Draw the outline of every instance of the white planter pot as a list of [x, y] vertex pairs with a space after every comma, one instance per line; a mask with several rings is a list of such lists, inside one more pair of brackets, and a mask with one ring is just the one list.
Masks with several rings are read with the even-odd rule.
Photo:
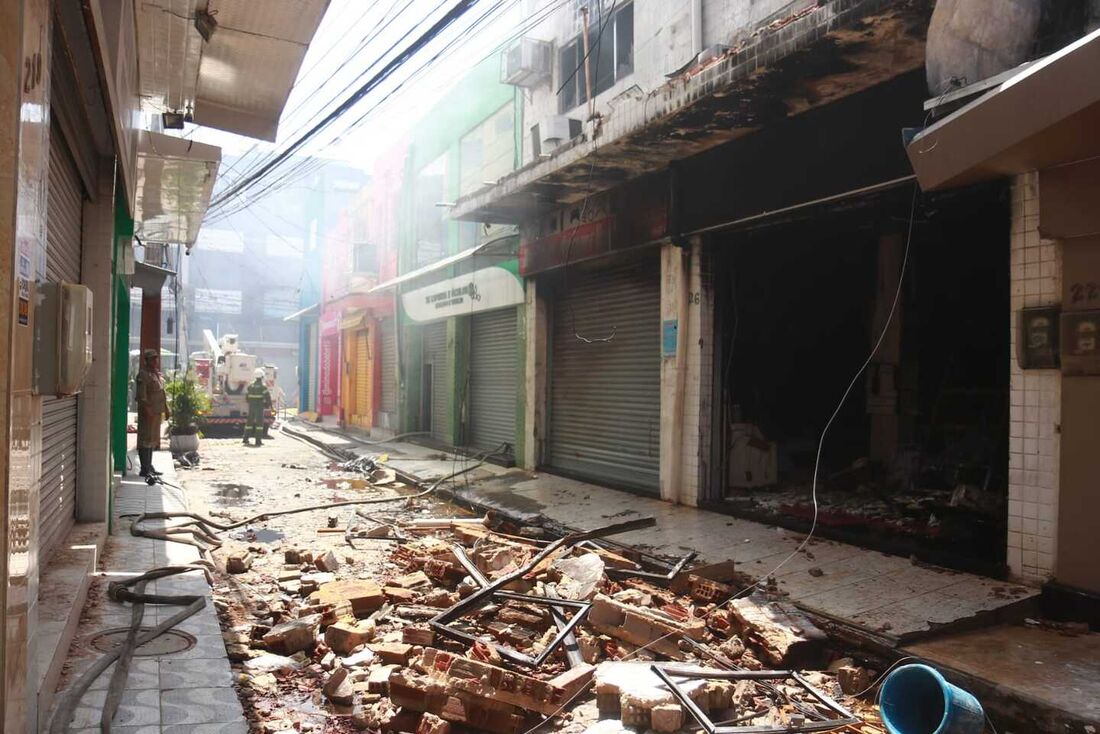
[[199, 435], [195, 434], [189, 435], [171, 435], [169, 438], [169, 445], [170, 449], [173, 454], [187, 454], [198, 451], [200, 443]]

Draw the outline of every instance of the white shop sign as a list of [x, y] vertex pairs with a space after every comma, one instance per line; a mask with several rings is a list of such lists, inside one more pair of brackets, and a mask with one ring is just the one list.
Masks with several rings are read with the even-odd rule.
[[449, 279], [402, 294], [402, 302], [406, 315], [415, 322], [426, 322], [500, 308], [517, 305], [524, 301], [524, 286], [520, 277], [508, 269], [496, 266], [480, 269], [468, 274]]

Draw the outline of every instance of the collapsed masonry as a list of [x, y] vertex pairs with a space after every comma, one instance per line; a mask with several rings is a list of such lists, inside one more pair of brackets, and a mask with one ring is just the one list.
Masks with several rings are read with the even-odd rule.
[[[754, 731], [880, 731], [874, 710], [851, 697], [842, 700], [858, 717], [833, 700], [868, 686], [871, 674], [843, 659], [824, 672], [830, 656], [826, 635], [793, 605], [756, 593], [745, 597], [733, 562], [655, 572], [644, 568], [629, 548], [608, 545], [600, 538], [653, 523], [636, 521], [549, 542], [490, 530], [486, 519], [391, 521], [387, 524], [341, 530], [351, 546], [364, 538], [398, 540], [389, 557], [392, 573], [374, 578], [341, 578], [337, 554], [288, 549], [275, 579], [280, 593], [252, 615], [260, 620], [235, 627], [226, 637], [230, 657], [243, 668], [242, 684], [253, 694], [277, 694], [293, 681], [298, 690], [312, 685], [331, 712], [360, 730], [446, 734], [453, 729], [519, 734], [542, 722], [569, 720], [571, 731], [628, 727], [669, 733], [685, 728], [724, 732], [752, 726]], [[249, 574], [252, 560], [242, 553], [227, 558], [227, 571]]]

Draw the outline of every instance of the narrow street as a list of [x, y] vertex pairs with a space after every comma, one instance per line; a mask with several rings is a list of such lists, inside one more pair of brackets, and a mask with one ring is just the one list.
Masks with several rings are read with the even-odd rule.
[[[577, 629], [573, 652], [584, 658], [573, 671], [560, 651], [510, 683], [495, 681], [475, 690], [460, 687], [455, 674], [432, 681], [432, 664], [424, 656], [463, 652], [466, 646], [433, 633], [426, 620], [475, 591], [474, 582], [449, 549], [457, 542], [490, 581], [514, 571], [549, 539], [538, 527], [505, 522], [500, 536], [481, 524], [473, 513], [433, 495], [381, 504], [378, 509], [347, 507], [272, 518], [228, 533], [221, 548], [213, 594], [240, 698], [252, 732], [387, 730], [443, 732], [450, 723], [507, 734], [516, 734], [536, 722], [529, 713], [558, 714], [547, 721], [549, 731], [581, 732], [622, 707], [597, 704], [624, 676], [647, 676], [648, 660], [708, 661], [697, 650], [674, 643], [681, 624], [695, 618], [690, 639], [705, 640], [718, 659], [752, 668], [797, 661], [850, 666], [841, 675], [854, 675], [852, 686], [869, 687], [873, 674], [833, 650], [811, 623], [806, 639], [770, 640], [746, 649], [715, 605], [721, 598], [698, 601], [747, 580], [725, 565], [704, 591], [681, 585], [678, 595], [638, 578], [604, 576], [604, 562], [615, 559], [626, 568], [634, 565], [617, 553], [584, 551], [574, 556], [599, 567], [590, 589], [574, 596], [567, 589], [568, 576], [544, 566], [534, 579], [507, 587], [545, 595], [544, 582], [566, 599], [601, 599]], [[244, 447], [235, 439], [205, 439], [200, 467], [179, 472], [193, 512], [230, 524], [268, 511], [410, 493], [402, 482], [367, 487], [362, 473], [343, 471], [317, 448], [280, 431], [261, 447]], [[549, 643], [550, 619], [545, 610], [519, 599], [482, 608], [467, 629], [486, 641], [475, 643], [470, 657], [508, 677], [496, 645], [536, 652]], [[865, 716], [860, 733], [883, 731], [868, 703], [845, 696], [833, 673], [807, 672], [808, 680]], [[790, 702], [773, 694], [774, 702], [748, 723], [783, 725]], [[605, 617], [636, 606], [641, 630], [621, 635]], [[658, 722], [651, 702], [633, 712], [664, 732], [678, 729], [681, 720]], [[730, 708], [740, 719], [749, 700], [757, 710], [766, 701], [757, 694], [741, 703], [710, 704], [715, 712]], [[548, 699], [528, 682], [537, 680], [568, 693], [568, 700]], [[589, 664], [615, 659], [627, 661], [609, 677]], [[433, 696], [461, 695], [461, 711], [431, 701]], [[805, 710], [806, 694], [796, 694], [793, 706]], [[394, 542], [385, 523], [391, 523], [404, 540]], [[455, 471], [478, 463], [454, 459]], [[443, 518], [434, 530], [416, 523]], [[474, 522], [448, 528], [450, 518]], [[595, 674], [595, 695], [586, 692]], [[460, 477], [450, 491], [466, 484]]]

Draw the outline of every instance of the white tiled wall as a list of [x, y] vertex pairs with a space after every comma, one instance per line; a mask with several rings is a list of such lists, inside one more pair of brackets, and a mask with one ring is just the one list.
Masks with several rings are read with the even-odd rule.
[[1061, 375], [1058, 370], [1020, 370], [1015, 357], [1017, 311], [1023, 307], [1057, 304], [1061, 299], [1061, 245], [1054, 241], [1040, 239], [1038, 228], [1038, 176], [1033, 173], [1018, 176], [1013, 184], [1011, 242], [1011, 305], [1010, 330], [1012, 342], [1010, 404], [1008, 531], [1007, 556], [1009, 567], [1015, 576], [1034, 581], [1046, 580], [1054, 573], [1059, 482]]
[[705, 435], [701, 421], [709, 419], [709, 409], [701, 416], [704, 368], [709, 354], [710, 344], [709, 331], [704, 331], [708, 303], [703, 303], [702, 244], [697, 238], [691, 245], [690, 263], [687, 278], [689, 295], [688, 300], [687, 346], [685, 364], [686, 368], [683, 414], [683, 428], [681, 439], [682, 474], [681, 479], [681, 495], [687, 503], [695, 505], [699, 503], [701, 487], [700, 456], [701, 445], [700, 436]]

